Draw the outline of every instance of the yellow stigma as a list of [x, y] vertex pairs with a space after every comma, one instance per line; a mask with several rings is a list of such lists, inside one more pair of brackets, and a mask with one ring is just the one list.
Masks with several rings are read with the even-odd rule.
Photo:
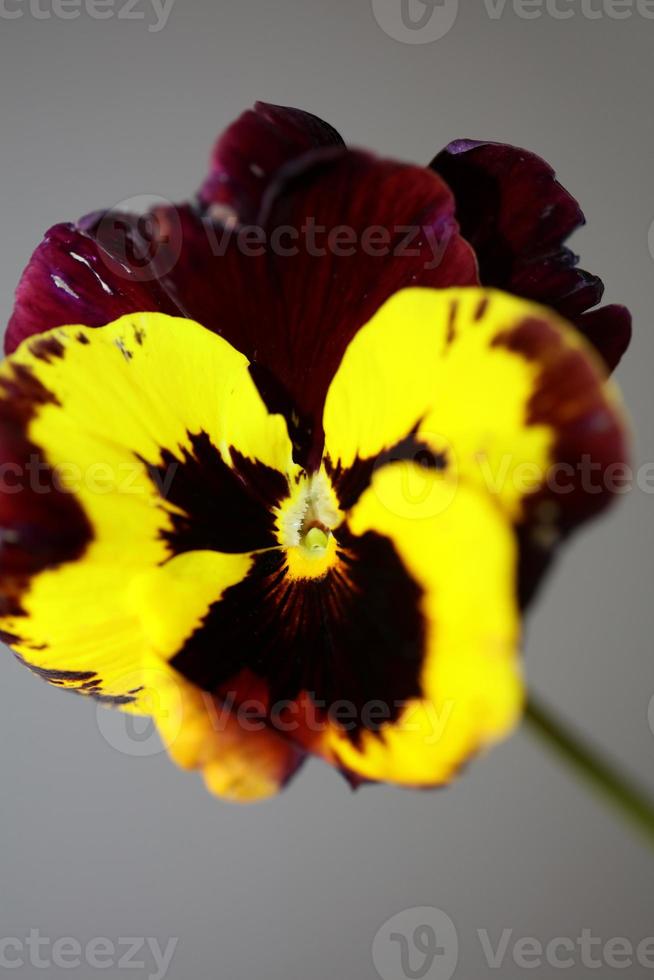
[[310, 557], [321, 557], [325, 552], [328, 546], [329, 536], [329, 532], [317, 526], [313, 526], [301, 537], [301, 544]]

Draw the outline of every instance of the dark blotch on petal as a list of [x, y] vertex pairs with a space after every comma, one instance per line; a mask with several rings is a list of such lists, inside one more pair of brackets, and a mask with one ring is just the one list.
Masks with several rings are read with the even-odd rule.
[[345, 468], [340, 465], [336, 467], [327, 458], [326, 467], [335, 490], [341, 510], [348, 511], [357, 503], [363, 493], [370, 485], [376, 471], [385, 466], [409, 461], [428, 469], [444, 470], [448, 464], [445, 456], [436, 452], [416, 436], [418, 425], [412, 431], [394, 446], [373, 457], [357, 458], [351, 466]]
[[0, 594], [3, 614], [18, 614], [20, 610], [20, 595], [29, 584], [30, 577], [44, 570], [81, 557], [94, 534], [84, 512], [73, 496], [60, 488], [56, 475], [37, 446], [30, 442], [27, 435], [29, 423], [40, 405], [56, 402], [53, 395], [24, 366], [14, 365], [10, 373], [0, 379], [0, 458], [2, 462], [2, 491], [0, 495]]
[[36, 358], [48, 363], [63, 357], [65, 349], [61, 341], [54, 337], [49, 336], [47, 337], [39, 337], [30, 344], [30, 351]]
[[150, 477], [163, 498], [183, 513], [171, 513], [172, 531], [163, 534], [173, 554], [199, 550], [214, 550], [226, 553], [243, 553], [277, 545], [274, 509], [289, 492], [285, 476], [260, 462], [248, 459], [232, 448], [233, 467], [228, 466], [205, 432], [189, 435], [192, 451], [185, 449], [177, 455], [168, 450], [162, 450], [161, 461], [155, 464], [145, 461]]
[[[419, 679], [424, 656], [425, 626], [420, 608], [422, 595], [420, 587], [411, 579], [389, 539], [371, 532], [356, 538], [344, 527], [337, 534], [340, 562], [322, 578], [298, 581], [287, 578], [284, 553], [273, 552], [257, 556], [247, 579], [225, 591], [222, 600], [212, 606], [204, 622], [171, 662], [190, 682], [225, 698], [238, 689], [238, 678], [244, 672], [260, 679], [265, 688], [269, 713], [277, 712], [283, 702], [296, 701], [306, 693], [317, 710], [315, 716], [326, 721], [331, 707], [345, 701], [353, 712], [348, 734], [356, 742], [367, 716], [363, 706], [374, 703], [384, 706], [386, 721], [396, 720], [405, 702], [421, 694]], [[301, 723], [301, 713], [289, 716]], [[297, 737], [311, 739], [311, 731]], [[377, 730], [371, 720], [367, 727]]]

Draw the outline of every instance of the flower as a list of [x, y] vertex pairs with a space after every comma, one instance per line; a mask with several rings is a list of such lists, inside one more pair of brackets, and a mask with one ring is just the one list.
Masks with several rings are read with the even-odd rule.
[[616, 487], [606, 474], [627, 457], [619, 398], [606, 376], [629, 343], [629, 314], [620, 306], [596, 310], [603, 284], [580, 268], [563, 242], [583, 220], [578, 207], [540, 158], [512, 147], [464, 141], [451, 144], [425, 169], [347, 149], [331, 126], [301, 111], [259, 104], [234, 123], [216, 145], [209, 176], [192, 205], [155, 207], [145, 218], [105, 211], [50, 230], [21, 277], [0, 374], [0, 451], [5, 482], [0, 504], [0, 627], [19, 658], [49, 682], [124, 710], [153, 715], [172, 756], [182, 766], [202, 769], [210, 789], [231, 799], [259, 799], [278, 791], [311, 753], [336, 766], [351, 782], [388, 781], [407, 786], [442, 786], [475, 754], [512, 731], [524, 702], [520, 659], [521, 615], [561, 539], [608, 504]]

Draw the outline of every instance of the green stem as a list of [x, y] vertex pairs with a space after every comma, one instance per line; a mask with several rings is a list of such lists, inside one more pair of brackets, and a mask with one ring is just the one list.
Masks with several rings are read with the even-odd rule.
[[561, 721], [532, 694], [527, 701], [526, 718], [532, 730], [536, 734], [556, 752], [617, 810], [646, 836], [650, 844], [654, 847], [654, 799], [646, 792], [623, 776], [616, 766], [607, 761], [587, 742], [570, 727]]

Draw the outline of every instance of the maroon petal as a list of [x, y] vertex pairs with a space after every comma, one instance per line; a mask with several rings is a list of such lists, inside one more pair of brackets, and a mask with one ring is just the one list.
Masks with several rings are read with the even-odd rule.
[[243, 222], [254, 222], [258, 213], [262, 197], [271, 181], [284, 165], [315, 149], [344, 146], [342, 138], [329, 124], [307, 112], [297, 109], [257, 102], [254, 108], [243, 113], [218, 140], [212, 154], [211, 171], [200, 192], [200, 200], [207, 206], [217, 206], [233, 211]]
[[591, 316], [586, 313], [600, 302], [604, 288], [600, 279], [577, 267], [578, 258], [563, 244], [584, 222], [584, 216], [576, 201], [557, 181], [551, 167], [535, 154], [505, 144], [460, 140], [449, 144], [430, 165], [449, 184], [456, 198], [458, 218], [463, 236], [472, 244], [478, 258], [481, 282], [548, 305], [573, 321], [597, 349], [611, 370], [615, 367], [630, 340], [630, 316], [623, 307], [607, 307]]
[[[158, 311], [174, 314], [179, 312], [159, 284], [144, 272], [143, 265], [129, 259], [124, 247], [126, 239], [122, 238], [122, 251], [110, 252], [81, 227], [70, 224], [59, 224], [50, 229], [31, 257], [17, 288], [15, 306], [5, 336], [5, 351], [10, 354], [25, 338], [62, 325], [79, 323], [94, 327], [103, 325], [127, 313], [138, 311]], [[117, 229], [114, 234], [114, 245], [119, 246], [119, 235]]]
[[[253, 361], [253, 374], [272, 411], [283, 411], [289, 420], [298, 460], [315, 462], [322, 450], [322, 408], [327, 388], [352, 336], [395, 291], [408, 285], [443, 286], [474, 284], [478, 281], [474, 253], [458, 233], [452, 196], [443, 182], [429, 170], [378, 159], [358, 151], [322, 150], [305, 157], [268, 188], [256, 227], [226, 227], [212, 221], [206, 213], [186, 207], [167, 213], [171, 220], [182, 224], [181, 258], [161, 280], [184, 313], [224, 336]], [[165, 231], [166, 211], [158, 213], [159, 227]], [[165, 251], [157, 253], [169, 264]]]
[[575, 323], [580, 331], [598, 350], [611, 371], [615, 369], [628, 347], [631, 340], [632, 330], [632, 318], [628, 309], [621, 305], [613, 304], [586, 313], [576, 318]]

